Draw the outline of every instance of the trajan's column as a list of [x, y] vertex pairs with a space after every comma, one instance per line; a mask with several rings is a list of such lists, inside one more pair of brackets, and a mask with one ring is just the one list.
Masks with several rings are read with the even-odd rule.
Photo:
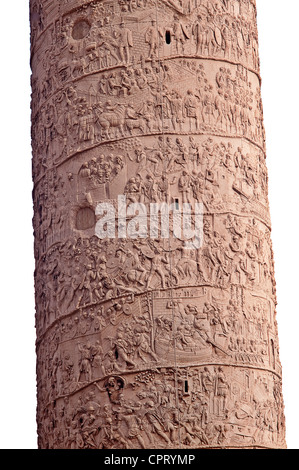
[[[285, 426], [276, 316], [276, 297], [267, 186], [267, 175], [255, 0], [31, 0], [32, 127], [35, 253], [36, 263], [37, 398], [38, 446], [42, 449], [285, 448]], [[169, 229], [167, 234], [167, 207], [169, 211]]]

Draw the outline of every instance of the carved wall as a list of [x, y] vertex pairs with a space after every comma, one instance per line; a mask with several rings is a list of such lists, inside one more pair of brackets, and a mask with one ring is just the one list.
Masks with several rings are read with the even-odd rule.
[[[267, 186], [267, 173], [261, 96], [255, 0], [60, 0], [31, 0], [32, 54], [32, 144], [33, 152], [36, 313], [37, 390], [38, 398], [37, 414], [39, 447], [45, 449], [204, 448], [285, 448], [285, 431], [276, 314], [276, 296]], [[126, 195], [128, 203], [177, 203], [200, 201], [204, 204], [204, 241], [201, 249], [185, 250], [181, 239], [145, 238], [98, 238], [95, 233], [98, 203], [106, 201], [116, 205], [119, 195]]]

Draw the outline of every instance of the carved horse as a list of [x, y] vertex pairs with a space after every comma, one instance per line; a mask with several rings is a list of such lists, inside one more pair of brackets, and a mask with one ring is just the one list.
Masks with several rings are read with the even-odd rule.
[[121, 136], [124, 136], [125, 116], [125, 105], [119, 105], [118, 109], [114, 111], [98, 112], [96, 116], [96, 122], [100, 125], [102, 133], [102, 137], [107, 139], [111, 139], [112, 135], [110, 133], [111, 127], [115, 129], [115, 137], [117, 136], [117, 132], [120, 131]]
[[136, 119], [126, 119], [125, 121], [126, 127], [131, 135], [132, 135], [133, 128], [134, 129], [140, 129], [142, 133], [145, 133], [146, 129], [146, 125], [144, 119], [142, 118], [138, 118]]
[[145, 130], [145, 122], [143, 118], [133, 119], [126, 117], [126, 107], [123, 105], [119, 105], [117, 109], [113, 111], [109, 111], [99, 112], [96, 113], [96, 121], [99, 125], [101, 127], [102, 137], [106, 139], [110, 139], [113, 138], [110, 131], [113, 127], [115, 129], [115, 133], [114, 138], [117, 137], [117, 133], [119, 132], [123, 138], [126, 130], [132, 135], [132, 131], [136, 128], [140, 129], [144, 134]]

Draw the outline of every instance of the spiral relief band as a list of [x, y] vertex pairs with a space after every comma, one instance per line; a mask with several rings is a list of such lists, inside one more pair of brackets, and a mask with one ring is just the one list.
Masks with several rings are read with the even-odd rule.
[[115, 449], [286, 448], [282, 380], [276, 318], [276, 295], [269, 204], [255, 0], [92, 0], [31, 0], [32, 131], [34, 202], [37, 386], [38, 443], [40, 449]]

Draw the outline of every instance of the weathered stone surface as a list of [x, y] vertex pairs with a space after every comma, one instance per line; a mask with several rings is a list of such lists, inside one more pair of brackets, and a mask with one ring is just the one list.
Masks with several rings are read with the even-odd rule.
[[[285, 448], [285, 429], [276, 316], [276, 297], [267, 185], [267, 173], [260, 82], [255, 0], [163, 0], [60, 0], [31, 0], [32, 52], [32, 130], [35, 230], [38, 423], [39, 447], [44, 449], [199, 448]], [[163, 223], [154, 235], [148, 229], [150, 204], [166, 203], [179, 210], [188, 202], [194, 209], [196, 201], [203, 204], [203, 246], [187, 247], [182, 237], [163, 238]], [[127, 216], [115, 218], [115, 237], [99, 238], [102, 202], [119, 211], [119, 196], [126, 197]], [[128, 208], [144, 207], [148, 217], [134, 222]]]

